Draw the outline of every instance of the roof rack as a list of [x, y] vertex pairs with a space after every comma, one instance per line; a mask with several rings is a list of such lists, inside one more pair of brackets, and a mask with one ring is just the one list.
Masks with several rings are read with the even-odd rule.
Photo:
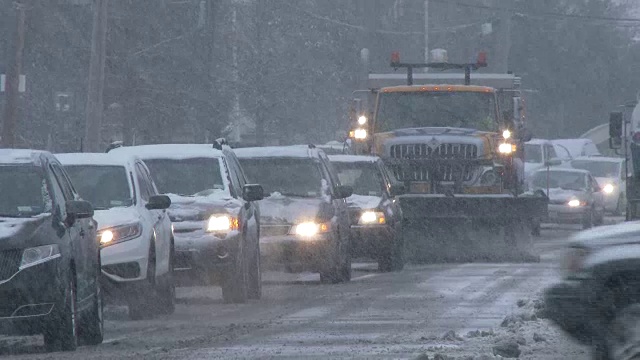
[[122, 141], [114, 141], [108, 146], [105, 152], [106, 153], [107, 153], [112, 150], [116, 148], [122, 147], [124, 146], [124, 142]]

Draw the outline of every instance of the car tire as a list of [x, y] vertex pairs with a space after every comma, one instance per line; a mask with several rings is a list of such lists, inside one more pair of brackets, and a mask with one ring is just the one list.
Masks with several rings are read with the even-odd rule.
[[405, 263], [404, 248], [404, 239], [401, 232], [397, 232], [392, 240], [392, 245], [385, 254], [382, 255], [378, 261], [378, 267], [380, 272], [393, 272], [402, 271], [404, 267]]
[[54, 309], [54, 313], [50, 322], [44, 332], [44, 343], [48, 351], [75, 351], [78, 345], [78, 314], [77, 307], [76, 284], [74, 272], [70, 271], [67, 286], [62, 304]]
[[343, 246], [338, 245], [333, 257], [333, 262], [320, 272], [320, 279], [322, 283], [330, 283], [334, 284], [337, 283], [350, 282], [352, 273], [351, 262], [350, 239], [348, 239], [346, 244], [342, 244]]
[[97, 277], [94, 298], [89, 312], [82, 317], [82, 322], [79, 327], [79, 337], [83, 344], [90, 345], [97, 345], [103, 342], [104, 336], [104, 319], [103, 315], [104, 307], [104, 301], [99, 280], [100, 270]]
[[238, 245], [238, 250], [235, 255], [235, 260], [233, 264], [223, 276], [222, 283], [222, 289], [223, 299], [225, 303], [246, 303], [248, 296], [248, 266], [246, 246], [246, 242], [243, 237]]
[[140, 320], [149, 319], [159, 312], [159, 308], [157, 308], [157, 304], [149, 304], [157, 295], [156, 292], [156, 259], [153, 245], [149, 248], [149, 253], [147, 267], [147, 275], [145, 280], [142, 280], [147, 284], [142, 284], [141, 289], [131, 294], [128, 302], [129, 318], [132, 320]]
[[614, 216], [618, 216], [622, 215], [623, 207], [623, 194], [620, 194], [616, 204], [616, 208], [614, 209], [613, 214]]
[[174, 240], [171, 239], [169, 259], [169, 270], [163, 277], [157, 290], [158, 302], [159, 306], [158, 311], [159, 314], [168, 315], [175, 313], [175, 289], [174, 264], [175, 249], [174, 248]]
[[607, 329], [605, 342], [608, 353], [606, 359], [626, 359], [624, 360], [640, 359], [640, 304], [633, 304], [622, 306], [620, 310], [616, 312]]
[[255, 250], [253, 258], [249, 264], [248, 275], [248, 298], [256, 300], [260, 299], [262, 295], [262, 283], [261, 262], [259, 240]]
[[583, 229], [588, 229], [593, 227], [594, 221], [593, 216], [594, 218], [594, 209], [590, 209], [584, 216], [583, 218], [582, 225]]

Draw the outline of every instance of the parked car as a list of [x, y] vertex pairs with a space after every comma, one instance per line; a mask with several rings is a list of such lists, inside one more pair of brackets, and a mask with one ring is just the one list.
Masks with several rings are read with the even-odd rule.
[[284, 264], [288, 271], [300, 271], [307, 270], [319, 272], [322, 282], [345, 282], [351, 280], [350, 221], [345, 199], [353, 193], [350, 187], [341, 185], [337, 174], [325, 153], [313, 146], [284, 146], [237, 149], [235, 150], [250, 181], [260, 181], [268, 195], [261, 203], [261, 249], [263, 257], [269, 264]]
[[557, 166], [562, 164], [562, 159], [559, 158], [554, 146], [550, 140], [540, 139], [533, 139], [525, 143], [525, 163], [524, 165], [525, 179], [529, 179], [534, 172], [539, 169], [545, 168], [549, 165]]
[[5, 334], [29, 335], [43, 334], [46, 347], [50, 350], [75, 350], [79, 342], [92, 345], [101, 343], [103, 339], [103, 305], [100, 284], [100, 265], [99, 244], [96, 240], [96, 224], [93, 218], [93, 208], [89, 202], [80, 200], [61, 165], [53, 155], [44, 151], [0, 149], [0, 291], [2, 298], [0, 309], [0, 331]]
[[576, 340], [593, 348], [593, 359], [637, 359], [640, 355], [640, 283], [637, 275], [640, 271], [640, 222], [628, 222], [581, 232], [570, 239], [566, 255], [563, 261], [563, 279], [545, 291], [545, 311], [550, 319]]
[[174, 243], [171, 223], [166, 211], [172, 202], [165, 194], [160, 196], [145, 164], [138, 158], [127, 156], [117, 156], [101, 153], [57, 154], [57, 156], [81, 197], [93, 204], [95, 211], [94, 217], [98, 224], [98, 237], [101, 247], [101, 255], [103, 282], [106, 292], [118, 298], [124, 298], [129, 308], [129, 314], [132, 319], [142, 319], [158, 314], [166, 314], [173, 313], [175, 306], [175, 288], [173, 275]]
[[402, 212], [399, 202], [394, 198], [403, 192], [404, 188], [403, 184], [397, 182], [388, 170], [380, 158], [371, 156], [339, 155], [330, 155], [329, 158], [337, 172], [341, 184], [351, 186], [353, 194], [347, 198], [347, 202], [351, 223], [351, 242], [352, 256], [356, 257], [365, 256], [377, 259], [379, 271], [401, 271], [405, 265], [404, 242], [402, 234]]
[[249, 184], [232, 150], [227, 146], [219, 146], [216, 150], [212, 145], [194, 144], [164, 144], [114, 148], [109, 152], [116, 155], [131, 154], [139, 156], [147, 166], [159, 191], [169, 196], [171, 200], [169, 215], [174, 226], [175, 248], [175, 270], [192, 273], [210, 283], [221, 284], [224, 302], [243, 303], [249, 298], [260, 299], [262, 292], [259, 238], [259, 209], [257, 203], [262, 197], [262, 186], [255, 184]]
[[569, 151], [572, 158], [576, 158], [582, 156], [594, 156], [601, 155], [597, 147], [594, 142], [590, 139], [582, 138], [576, 139], [556, 139], [552, 140], [552, 144], [561, 145], [565, 147]]
[[623, 158], [596, 156], [589, 157], [580, 157], [571, 161], [571, 167], [589, 171], [602, 187], [606, 210], [616, 215], [620, 215], [626, 207], [626, 178]]
[[583, 228], [589, 228], [603, 223], [605, 210], [603, 194], [597, 182], [588, 171], [576, 169], [556, 167], [548, 170], [542, 169], [535, 171], [531, 177], [529, 188], [531, 192], [542, 191], [549, 197], [548, 210], [548, 218], [542, 220], [547, 222], [565, 224], [582, 224]]

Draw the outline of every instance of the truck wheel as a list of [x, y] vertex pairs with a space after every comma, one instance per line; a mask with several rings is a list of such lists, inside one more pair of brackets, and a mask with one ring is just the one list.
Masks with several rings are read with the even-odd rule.
[[262, 295], [262, 290], [261, 265], [260, 248], [258, 243], [254, 252], [254, 255], [250, 262], [249, 266], [248, 275], [248, 299], [260, 299]]
[[241, 239], [236, 254], [234, 262], [223, 276], [221, 287], [222, 287], [223, 299], [225, 303], [246, 303], [248, 296], [248, 261], [245, 249], [245, 239]]
[[142, 281], [143, 283], [138, 290], [133, 292], [128, 299], [129, 318], [132, 320], [140, 320], [152, 318], [153, 316], [159, 309], [156, 308], [157, 304], [150, 305], [150, 301], [153, 301], [156, 297], [156, 262], [155, 251], [152, 244], [149, 250], [146, 279]]
[[617, 311], [609, 325], [606, 334], [606, 347], [608, 350], [608, 357], [605, 359], [640, 359], [640, 304], [630, 304]]
[[54, 311], [53, 317], [44, 332], [44, 341], [46, 348], [50, 351], [75, 351], [78, 345], [78, 322], [77, 301], [75, 275], [70, 270], [67, 286], [62, 304], [56, 304], [58, 305]]
[[583, 229], [588, 229], [593, 227], [594, 219], [593, 220], [594, 214], [594, 209], [590, 209], [587, 213], [584, 214], [583, 219], [583, 223], [582, 225]]
[[100, 286], [99, 281], [100, 272], [98, 272], [98, 276], [96, 280], [96, 287], [93, 302], [90, 311], [86, 315], [82, 317], [82, 322], [79, 327], [80, 340], [87, 345], [97, 345], [103, 342], [104, 336], [104, 327], [103, 310], [104, 308], [103, 297]]
[[403, 270], [405, 264], [404, 249], [404, 240], [401, 234], [396, 233], [395, 239], [392, 240], [392, 247], [388, 251], [380, 257], [378, 261], [378, 265], [379, 271], [384, 272], [392, 272], [399, 271]]

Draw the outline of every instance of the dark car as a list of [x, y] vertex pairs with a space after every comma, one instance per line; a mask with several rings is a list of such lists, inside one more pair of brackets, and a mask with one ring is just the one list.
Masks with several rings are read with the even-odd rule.
[[342, 282], [349, 281], [351, 277], [351, 260], [348, 211], [345, 199], [351, 195], [351, 188], [341, 185], [336, 173], [326, 154], [312, 146], [284, 146], [236, 149], [235, 151], [250, 181], [261, 182], [268, 197], [260, 202], [261, 212], [261, 252], [263, 257], [270, 265], [284, 264], [287, 270], [294, 272], [307, 270], [319, 272], [322, 282]]
[[260, 185], [248, 183], [236, 157], [230, 147], [201, 144], [162, 144], [114, 148], [110, 153], [137, 155], [147, 166], [159, 192], [168, 195], [171, 200], [169, 215], [174, 229], [175, 251], [175, 270], [179, 272], [190, 272], [200, 278], [205, 278], [208, 283], [221, 283], [224, 302], [240, 303], [246, 302], [247, 298], [260, 299], [262, 292], [260, 263], [259, 226], [259, 209], [257, 203], [262, 197], [262, 189]]
[[640, 357], [640, 276], [640, 222], [628, 222], [621, 224], [603, 227], [585, 231], [574, 236], [569, 243], [567, 254], [564, 260], [564, 275], [562, 280], [545, 291], [545, 298], [546, 311], [550, 319], [575, 339], [584, 344], [593, 346], [595, 359], [636, 359]]
[[404, 253], [404, 243], [402, 235], [402, 213], [399, 202], [394, 197], [402, 193], [405, 186], [395, 181], [380, 158], [372, 156], [338, 155], [333, 155], [329, 157], [335, 168], [342, 184], [351, 186], [353, 193], [347, 200], [351, 223], [351, 243], [352, 255], [357, 257], [364, 256], [377, 259], [379, 270], [385, 272], [402, 270], [405, 262]]
[[4, 334], [30, 335], [42, 333], [48, 350], [73, 350], [77, 347], [79, 340], [87, 344], [100, 344], [103, 338], [102, 295], [100, 289], [100, 256], [92, 205], [80, 200], [62, 167], [52, 154], [40, 151], [0, 149], [0, 300], [0, 328]]

